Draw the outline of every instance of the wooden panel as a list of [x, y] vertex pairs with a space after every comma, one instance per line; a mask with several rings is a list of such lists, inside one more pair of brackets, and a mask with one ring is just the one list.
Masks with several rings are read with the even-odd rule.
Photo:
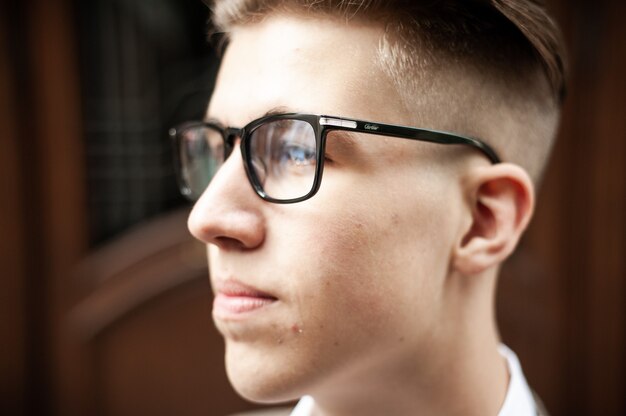
[[35, 333], [30, 346], [35, 388], [29, 401], [31, 414], [51, 413], [60, 407], [59, 403], [71, 400], [74, 393], [79, 401], [84, 383], [79, 352], [65, 344], [62, 321], [70, 294], [69, 278], [73, 267], [86, 252], [86, 211], [84, 163], [77, 58], [70, 0], [34, 0], [21, 5], [27, 16], [25, 24], [26, 35], [21, 43], [27, 52], [30, 101], [28, 112], [28, 164], [33, 167], [26, 212], [29, 224], [27, 237], [34, 266], [29, 271], [29, 307], [31, 311], [31, 324]]
[[72, 414], [129, 415], [143, 414], [158, 415], [182, 414], [189, 415], [223, 415], [254, 407], [237, 397], [227, 380], [224, 369], [223, 343], [211, 321], [211, 295], [204, 247], [192, 240], [186, 228], [186, 209], [156, 219], [128, 233], [96, 251], [81, 264], [76, 273], [76, 283], [84, 288], [84, 295], [72, 310], [67, 320], [75, 343], [79, 344], [92, 377], [90, 399], [79, 412], [74, 408]]
[[10, 52], [10, 35], [6, 21], [7, 15], [0, 9], [0, 124], [2, 131], [0, 135], [0, 199], [0, 230], [2, 234], [0, 241], [0, 341], [3, 350], [0, 356], [0, 414], [23, 415], [26, 387], [26, 364], [25, 360], [26, 342], [25, 299], [25, 278], [26, 274], [23, 223], [22, 181], [17, 124], [19, 102], [16, 98], [13, 58]]
[[[588, 414], [625, 414], [626, 389], [624, 352], [626, 348], [626, 320], [624, 303], [626, 299], [626, 264], [624, 259], [626, 252], [626, 83], [626, 44], [624, 40], [623, 19], [626, 14], [626, 2], [609, 2], [604, 6], [602, 18], [596, 22], [599, 33], [598, 42], [595, 46], [598, 60], [593, 70], [594, 77], [587, 82], [578, 84], [581, 89], [580, 93], [579, 120], [588, 117], [588, 122], [583, 124], [578, 121], [573, 129], [586, 143], [587, 154], [579, 162], [588, 176], [587, 188], [580, 198], [580, 216], [573, 226], [583, 225], [586, 234], [581, 239], [580, 254], [588, 256], [584, 271], [585, 277], [585, 308], [589, 315], [583, 323], [585, 335], [581, 340], [585, 349], [583, 358], [587, 395], [584, 405]], [[589, 24], [586, 16], [581, 16], [581, 26]]]
[[98, 380], [99, 411], [104, 415], [130, 416], [140, 414], [144, 415], [165, 416], [176, 414], [195, 415], [223, 415], [242, 408], [242, 403], [228, 384], [224, 370], [222, 340], [211, 323], [211, 296], [207, 278], [200, 279], [164, 294], [134, 311], [99, 335], [96, 340], [96, 357]]

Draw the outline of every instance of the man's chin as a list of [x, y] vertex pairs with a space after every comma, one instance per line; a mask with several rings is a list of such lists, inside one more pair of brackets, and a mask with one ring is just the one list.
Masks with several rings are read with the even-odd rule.
[[306, 393], [295, 387], [302, 383], [301, 374], [296, 374], [288, 363], [281, 360], [277, 361], [273, 360], [271, 356], [261, 356], [260, 352], [251, 351], [247, 352], [242, 350], [251, 349], [240, 345], [230, 345], [227, 341], [226, 356], [226, 370], [230, 383], [238, 394], [246, 400], [257, 403], [270, 404], [282, 403], [296, 400]]
[[304, 394], [298, 394], [294, 393], [292, 388], [287, 388], [284, 382], [276, 382], [277, 375], [267, 375], [269, 376], [258, 375], [254, 377], [247, 377], [239, 375], [231, 375], [231, 371], [227, 370], [229, 380], [237, 394], [248, 401], [261, 404], [279, 404], [297, 400]]

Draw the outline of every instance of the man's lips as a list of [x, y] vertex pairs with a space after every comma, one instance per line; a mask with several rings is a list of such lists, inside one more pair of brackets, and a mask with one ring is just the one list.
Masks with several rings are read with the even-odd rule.
[[233, 279], [229, 279], [224, 281], [218, 281], [216, 284], [216, 293], [213, 305], [213, 313], [218, 317], [225, 318], [233, 317], [260, 309], [277, 301], [277, 298], [268, 293], [262, 291]]

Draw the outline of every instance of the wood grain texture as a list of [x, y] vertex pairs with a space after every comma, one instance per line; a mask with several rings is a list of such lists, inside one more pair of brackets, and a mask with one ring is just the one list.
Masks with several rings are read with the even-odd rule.
[[26, 279], [24, 229], [22, 175], [20, 163], [21, 149], [19, 145], [17, 95], [11, 47], [12, 41], [4, 8], [0, 8], [0, 124], [2, 132], [0, 134], [0, 172], [0, 231], [2, 235], [0, 239], [0, 343], [2, 347], [0, 358], [0, 413], [20, 415], [24, 407], [27, 388], [27, 367], [26, 358], [27, 336], [27, 323], [25, 318], [26, 304]]

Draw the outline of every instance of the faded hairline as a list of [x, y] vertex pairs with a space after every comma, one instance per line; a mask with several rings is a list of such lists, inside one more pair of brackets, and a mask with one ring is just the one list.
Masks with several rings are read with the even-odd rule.
[[[219, 30], [228, 33], [236, 26], [252, 24], [277, 14], [289, 14], [304, 17], [338, 18], [340, 23], [349, 24], [355, 20], [367, 23], [385, 25], [385, 35], [381, 37], [376, 53], [378, 66], [395, 84], [398, 99], [408, 114], [413, 114], [411, 122], [422, 127], [440, 128], [476, 136], [490, 143], [505, 161], [515, 163], [526, 169], [536, 184], [540, 182], [555, 139], [564, 89], [564, 66], [562, 54], [556, 52], [551, 59], [549, 48], [559, 49], [558, 30], [554, 31], [538, 53], [547, 55], [550, 62], [542, 61], [523, 65], [516, 69], [495, 68], [499, 63], [483, 62], [463, 52], [439, 48], [418, 24], [414, 25], [384, 7], [385, 2], [374, 0], [216, 0], [213, 3], [213, 21]], [[501, 8], [506, 1], [495, 1]], [[535, 36], [532, 32], [523, 36]]]

